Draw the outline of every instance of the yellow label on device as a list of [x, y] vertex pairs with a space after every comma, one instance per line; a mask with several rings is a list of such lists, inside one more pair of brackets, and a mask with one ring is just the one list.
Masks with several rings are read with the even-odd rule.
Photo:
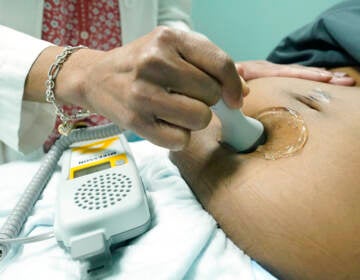
[[114, 137], [100, 140], [95, 142], [85, 143], [79, 143], [71, 147], [71, 157], [70, 166], [69, 179], [72, 179], [99, 171], [117, 166], [118, 165], [126, 164], [128, 161], [125, 149], [122, 145], [118, 136]]
[[114, 137], [112, 138], [108, 138], [104, 140], [99, 140], [101, 141], [94, 142], [77, 147], [73, 147], [72, 150], [74, 152], [78, 152], [83, 154], [88, 153], [95, 153], [106, 149], [107, 148], [116, 141], [119, 140], [119, 137]]

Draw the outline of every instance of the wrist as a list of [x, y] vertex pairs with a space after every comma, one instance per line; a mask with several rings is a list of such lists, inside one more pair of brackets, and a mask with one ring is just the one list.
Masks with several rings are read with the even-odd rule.
[[70, 104], [80, 106], [87, 109], [91, 109], [88, 104], [86, 94], [87, 92], [86, 87], [88, 76], [87, 74], [92, 65], [96, 65], [98, 59], [105, 53], [102, 51], [87, 49], [80, 49], [69, 56], [68, 60], [64, 63], [58, 75], [56, 83], [55, 92], [56, 97], [61, 103], [66, 104]]
[[49, 68], [54, 61], [57, 54], [61, 53], [62, 47], [52, 46], [43, 50], [34, 62], [28, 74], [25, 82], [24, 91], [24, 100], [27, 100], [41, 102], [45, 102], [45, 88], [46, 90], [45, 82], [48, 78], [47, 76]]
[[[83, 106], [87, 105], [85, 96], [86, 94], [85, 86], [86, 82], [88, 69], [91, 67], [104, 52], [95, 50], [85, 49], [80, 49], [69, 56], [60, 69], [56, 79], [55, 94], [56, 99], [59, 103]], [[55, 61], [57, 56], [62, 53], [65, 47], [52, 46], [43, 50], [32, 66], [25, 81], [24, 94], [24, 100], [40, 102], [45, 102], [45, 93], [46, 87], [45, 83], [48, 78], [48, 72], [50, 67]]]

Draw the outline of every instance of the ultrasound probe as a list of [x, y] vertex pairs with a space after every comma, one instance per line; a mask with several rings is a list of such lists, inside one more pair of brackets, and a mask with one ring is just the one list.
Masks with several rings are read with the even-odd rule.
[[260, 145], [264, 144], [266, 140], [266, 136], [265, 132], [264, 127], [261, 122], [253, 118], [244, 115], [241, 110], [237, 109], [231, 109], [221, 100], [217, 104], [212, 107], [213, 110], [220, 120], [222, 125], [222, 139], [221, 141], [225, 144], [229, 145], [237, 151], [241, 153], [248, 153], [254, 151]]

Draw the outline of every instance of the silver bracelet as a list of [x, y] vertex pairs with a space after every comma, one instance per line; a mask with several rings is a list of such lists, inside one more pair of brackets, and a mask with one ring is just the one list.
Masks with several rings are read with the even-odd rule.
[[81, 45], [79, 46], [67, 46], [63, 49], [62, 53], [56, 56], [56, 60], [50, 67], [48, 73], [48, 78], [45, 83], [46, 87], [45, 97], [46, 95], [46, 101], [52, 104], [55, 108], [55, 112], [62, 122], [58, 127], [59, 133], [63, 135], [68, 135], [71, 131], [73, 126], [73, 122], [77, 120], [85, 118], [91, 115], [90, 111], [86, 110], [81, 110], [73, 115], [67, 115], [59, 104], [56, 103], [55, 94], [54, 90], [56, 78], [62, 66], [69, 56], [76, 51], [83, 48], [88, 48]]

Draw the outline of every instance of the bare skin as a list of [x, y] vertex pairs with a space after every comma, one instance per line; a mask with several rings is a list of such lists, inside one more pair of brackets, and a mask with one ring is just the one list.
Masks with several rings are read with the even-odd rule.
[[[203, 36], [159, 26], [152, 32], [126, 45], [107, 52], [87, 49], [79, 50], [70, 56], [64, 64], [56, 80], [55, 95], [58, 103], [77, 105], [107, 117], [122, 128], [129, 129], [154, 143], [172, 150], [180, 150], [188, 144], [190, 132], [205, 128], [209, 124], [211, 117], [210, 107], [222, 97], [230, 108], [239, 108], [242, 103], [242, 93], [246, 93], [234, 63], [228, 55]], [[35, 62], [30, 71], [25, 85], [24, 100], [44, 102], [45, 83], [48, 70], [57, 55], [61, 53], [62, 47], [53, 46], [44, 50]], [[324, 82], [332, 82], [332, 74], [326, 70], [314, 68], [284, 66], [267, 63], [266, 74], [261, 71], [264, 67], [257, 62], [247, 62], [245, 68], [258, 75], [276, 75], [296, 77]]]
[[[55, 92], [58, 102], [80, 106], [105, 116], [123, 128], [132, 130], [141, 136], [159, 145], [175, 150], [181, 149], [188, 143], [191, 131], [198, 130], [206, 127], [211, 119], [211, 112], [209, 107], [215, 104], [221, 96], [231, 108], [239, 108], [242, 103], [242, 91], [241, 80], [236, 70], [235, 65], [228, 55], [204, 37], [198, 34], [189, 33], [164, 27], [159, 27], [152, 32], [122, 47], [107, 52], [87, 49], [80, 50], [70, 56], [63, 66], [57, 78]], [[24, 99], [35, 101], [44, 101], [44, 84], [47, 77], [47, 72], [56, 55], [61, 53], [62, 47], [48, 47], [38, 58], [30, 71], [25, 87]]]
[[[303, 149], [291, 157], [274, 160], [266, 160], [257, 152], [246, 154], [237, 154], [221, 146], [217, 141], [220, 137], [221, 129], [217, 117], [213, 118], [208, 128], [192, 134], [190, 145], [183, 151], [171, 153], [171, 159], [179, 168], [182, 175], [206, 210], [211, 213], [225, 232], [239, 247], [281, 279], [360, 279], [360, 206], [359, 202], [360, 198], [360, 89], [324, 84], [296, 79], [280, 78], [262, 78], [249, 83], [251, 94], [247, 97], [243, 110], [246, 115], [253, 116], [264, 108], [282, 106], [292, 108], [302, 115], [309, 129], [309, 138]], [[313, 102], [305, 98], [313, 88], [320, 88], [331, 96], [330, 103]]]
[[[354, 73], [347, 73], [347, 70], [343, 68], [333, 69], [332, 71], [328, 71], [323, 68], [313, 67], [309, 67], [296, 64], [281, 65], [262, 60], [255, 60], [253, 61], [244, 61], [236, 63], [236, 67], [238, 72], [245, 80], [249, 80], [266, 77], [286, 77], [299, 78], [303, 79], [329, 83], [337, 85], [350, 86], [355, 84], [354, 78], [350, 75], [345, 75]], [[330, 73], [330, 79], [328, 78]], [[336, 73], [337, 75], [332, 74]]]
[[[340, 68], [331, 69], [331, 72], [337, 72], [344, 73], [348, 75], [349, 78], [350, 76], [353, 80], [352, 84], [359, 87], [360, 85], [360, 67], [351, 67], [353, 68], [347, 67], [338, 67]], [[344, 82], [344, 80], [341, 81]]]

